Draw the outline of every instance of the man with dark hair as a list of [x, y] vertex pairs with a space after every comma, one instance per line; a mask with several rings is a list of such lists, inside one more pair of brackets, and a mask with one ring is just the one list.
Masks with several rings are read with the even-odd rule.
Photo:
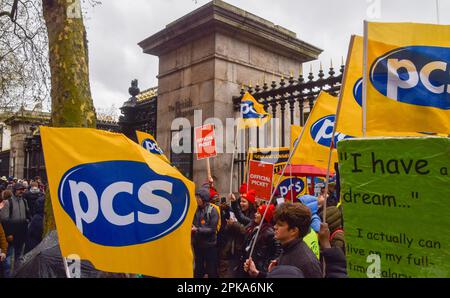
[[[269, 273], [276, 265], [284, 265], [295, 266], [303, 272], [305, 278], [323, 278], [320, 262], [308, 246], [304, 242], [302, 238], [308, 234], [311, 221], [311, 213], [309, 208], [299, 203], [284, 203], [278, 207], [274, 215], [275, 225], [275, 237], [282, 245], [283, 251], [279, 258], [273, 261], [269, 267]], [[266, 277], [266, 274], [257, 270], [251, 257], [245, 262], [244, 270], [248, 271], [251, 276], [256, 277]]]

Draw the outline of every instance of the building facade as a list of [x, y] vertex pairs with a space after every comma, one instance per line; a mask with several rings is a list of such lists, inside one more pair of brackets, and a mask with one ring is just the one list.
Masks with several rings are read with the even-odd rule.
[[[206, 181], [206, 162], [202, 160], [197, 161], [192, 154], [179, 155], [173, 152], [171, 144], [176, 143], [181, 139], [192, 144], [192, 128], [207, 123], [214, 123], [218, 118], [224, 125], [227, 118], [237, 118], [239, 114], [233, 107], [233, 96], [239, 95], [241, 87], [264, 82], [267, 78], [275, 80], [290, 76], [293, 71], [301, 73], [303, 63], [317, 59], [322, 50], [297, 38], [295, 33], [241, 9], [219, 0], [215, 0], [169, 24], [162, 30], [152, 35], [139, 43], [144, 53], [159, 56], [158, 90], [156, 110], [157, 120], [156, 134], [159, 144], [174, 164], [185, 172], [189, 167], [193, 170], [189, 174], [197, 185]], [[220, 191], [225, 191], [229, 184], [229, 173], [232, 161], [232, 153], [221, 154], [210, 160], [212, 173], [216, 178], [216, 184]], [[233, 148], [234, 137], [223, 133], [215, 139], [219, 148]], [[191, 125], [190, 129], [176, 123], [176, 118], [186, 118]], [[237, 172], [234, 178], [237, 183]]]

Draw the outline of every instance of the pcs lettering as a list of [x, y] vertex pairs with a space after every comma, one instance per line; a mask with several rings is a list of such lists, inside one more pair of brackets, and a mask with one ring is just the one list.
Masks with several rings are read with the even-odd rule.
[[[433, 107], [444, 110], [450, 109], [450, 102], [449, 98], [450, 90], [450, 48], [433, 46], [410, 46], [396, 49], [380, 57], [372, 64], [370, 72], [370, 79], [373, 86], [381, 93], [387, 97], [396, 101], [415, 105]], [[435, 60], [437, 56], [440, 60]]]
[[108, 161], [81, 165], [67, 171], [61, 180], [58, 192], [59, 200], [63, 209], [76, 225], [79, 231], [92, 242], [102, 245], [111, 246], [124, 246], [149, 242], [160, 238], [174, 231], [183, 221], [186, 217], [190, 198], [188, 189], [182, 181], [172, 177], [160, 175], [151, 170], [145, 163], [130, 161]]

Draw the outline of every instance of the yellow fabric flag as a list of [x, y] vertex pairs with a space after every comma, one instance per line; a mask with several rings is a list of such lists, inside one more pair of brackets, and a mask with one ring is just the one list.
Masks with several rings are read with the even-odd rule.
[[241, 129], [261, 126], [270, 120], [271, 118], [270, 114], [265, 111], [263, 105], [257, 102], [257, 100], [248, 92], [246, 92], [243, 97], [241, 103], [241, 115], [242, 117], [239, 123], [239, 128]]
[[143, 132], [139, 131], [135, 131], [138, 139], [138, 143], [145, 149], [149, 152], [156, 155], [157, 156], [166, 162], [170, 164], [170, 162], [164, 154], [163, 150], [160, 148], [157, 142], [154, 137], [150, 134]]
[[291, 125], [290, 140], [290, 148], [291, 152], [293, 150], [295, 145], [295, 141], [297, 140], [300, 135], [303, 128], [302, 126], [298, 125]]
[[340, 114], [337, 123], [337, 131], [354, 136], [362, 136], [362, 82], [363, 68], [362, 64], [363, 60], [363, 37], [354, 35], [351, 38], [345, 71], [343, 84], [341, 88], [341, 99], [342, 101]]
[[62, 255], [66, 257], [73, 254], [92, 262], [97, 269], [110, 272], [141, 274], [157, 277], [169, 277], [188, 278], [193, 277], [193, 255], [191, 247], [191, 228], [197, 205], [194, 193], [194, 183], [187, 179], [174, 168], [129, 139], [125, 135], [85, 128], [58, 128], [40, 127], [52, 203]]
[[365, 23], [367, 35], [367, 67], [366, 71], [367, 83], [367, 135], [382, 135], [385, 131], [408, 132], [424, 132], [450, 134], [450, 25], [442, 25], [403, 23], [379, 23], [369, 22]]
[[[328, 163], [329, 150], [331, 143], [331, 138], [335, 119], [335, 115], [337, 107], [338, 99], [325, 92], [321, 92], [318, 97], [308, 118], [304, 128], [305, 130], [296, 151], [293, 153], [292, 164], [309, 165], [313, 165], [323, 169], [327, 169]], [[351, 137], [336, 131], [335, 138], [335, 145], [340, 140]], [[337, 153], [336, 149], [333, 149], [332, 156], [332, 161], [331, 165], [338, 161]], [[331, 167], [331, 171], [334, 172], [333, 167]]]

